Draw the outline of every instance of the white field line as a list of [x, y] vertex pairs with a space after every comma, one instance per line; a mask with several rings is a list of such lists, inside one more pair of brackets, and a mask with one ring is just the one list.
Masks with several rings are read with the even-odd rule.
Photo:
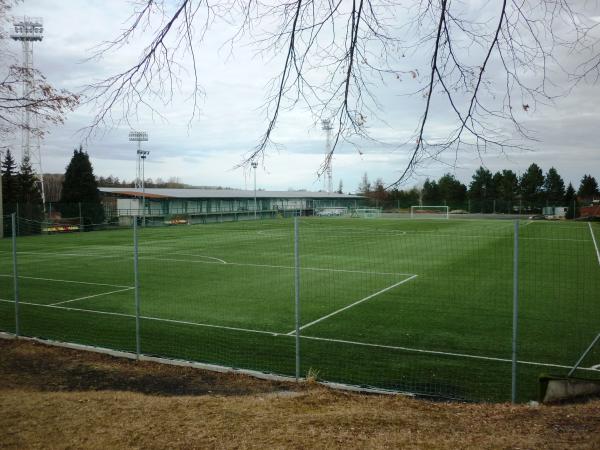
[[292, 233], [292, 232], [291, 228], [288, 233], [286, 233], [281, 230], [276, 230], [273, 232], [265, 230], [257, 230], [256, 234], [267, 237], [272, 238], [278, 238], [291, 237]]
[[60, 257], [78, 257], [99, 258], [117, 258], [127, 256], [123, 254], [106, 254], [80, 253], [51, 252], [45, 252], [23, 251], [18, 251], [17, 254], [20, 255], [35, 255], [36, 257], [41, 256], [48, 256], [49, 258]]
[[[425, 354], [456, 357], [499, 362], [512, 363], [512, 359], [507, 358], [489, 357], [485, 356], [461, 353], [439, 351], [407, 347], [368, 343], [364, 342], [300, 335], [300, 338], [304, 339], [345, 344], [410, 352]], [[203, 327], [236, 331], [268, 335], [279, 337], [292, 337], [293, 335], [266, 331], [218, 325], [175, 320], [144, 316], [140, 316], [141, 319]], [[64, 310], [131, 318], [136, 316], [129, 314], [85, 309], [60, 306], [54, 306], [25, 302], [19, 302], [23, 305], [34, 306]], [[517, 360], [518, 364], [569, 369], [573, 366], [522, 360]], [[589, 368], [580, 367], [579, 370], [590, 370], [595, 371], [600, 370], [600, 365]], [[14, 303], [14, 300], [9, 300], [0, 298], [0, 302]]]
[[[188, 263], [211, 264], [215, 264], [232, 266], [272, 268], [291, 269], [295, 269], [294, 266], [277, 265], [242, 263], [228, 262], [218, 258], [203, 256], [205, 258], [210, 258], [217, 261], [207, 261], [171, 258], [161, 258], [149, 256], [143, 256], [142, 253], [139, 257], [140, 260], [146, 260], [167, 261]], [[409, 273], [387, 272], [379, 272], [344, 269], [335, 269], [311, 267], [301, 267], [301, 270], [310, 271], [318, 271], [342, 273], [368, 274], [373, 275], [412, 276], [413, 274]], [[75, 254], [71, 253], [67, 256], [91, 256], [87, 254]], [[39, 253], [44, 255], [48, 255], [52, 254], [57, 255], [68, 255], [61, 253]], [[126, 287], [128, 286], [109, 285], [107, 286], [122, 287]], [[51, 281], [64, 281], [62, 280], [48, 280]], [[13, 276], [11, 275], [0, 275], [1, 276]]]
[[[414, 274], [391, 272], [380, 272], [366, 271], [343, 269], [333, 269], [309, 267], [301, 267], [300, 270], [309, 271], [319, 271], [341, 273], [367, 274], [378, 275], [390, 275], [394, 276], [398, 275], [403, 276], [411, 276]], [[223, 263], [229, 266], [258, 267], [267, 268], [295, 269], [294, 266], [260, 264], [245, 263], [225, 262]], [[212, 264], [218, 264], [207, 261], [171, 259], [148, 257], [141, 256], [140, 259], [160, 260], [166, 260], [170, 261], [191, 263]]]
[[[187, 325], [210, 328], [221, 329], [269, 335], [272, 336], [282, 336], [282, 334], [274, 332], [235, 327], [227, 326], [184, 321], [146, 316], [140, 316], [140, 319]], [[137, 316], [131, 314], [103, 311], [89, 309], [68, 307], [53, 305], [47, 305], [20, 301], [19, 304], [24, 305], [58, 309], [62, 310], [82, 312], [97, 314], [131, 318], [135, 318]], [[14, 303], [14, 300], [0, 299], [1, 302]]]
[[588, 224], [590, 232], [595, 249], [598, 261], [599, 266], [600, 264], [600, 253], [596, 239], [594, 234], [593, 229], [590, 222], [588, 222]]
[[[145, 257], [142, 252], [138, 259], [145, 259], [165, 261], [182, 262], [199, 262], [201, 263], [209, 261], [202, 261], [185, 259], [167, 258], [162, 258], [146, 256]], [[182, 256], [188, 256], [198, 258], [202, 258], [212, 260], [220, 264], [229, 264], [222, 259], [214, 257], [202, 255], [186, 254], [187, 253], [172, 252], [177, 255]]]
[[[313, 267], [301, 267], [300, 270], [309, 271], [317, 271], [341, 273], [368, 274], [375, 275], [412, 276], [413, 274], [406, 273], [386, 272], [378, 272], [354, 270], [340, 269], [317, 268]], [[293, 266], [278, 265], [258, 264], [244, 263], [226, 262], [225, 264], [229, 266], [237, 266], [271, 268], [292, 269], [296, 268]], [[210, 262], [200, 261], [177, 260], [183, 262], [190, 262], [197, 263], [216, 264]], [[142, 257], [139, 259], [154, 259], [161, 260], [161, 258]]]
[[[58, 279], [45, 278], [37, 277], [23, 276], [19, 275], [19, 278], [37, 280], [54, 282], [58, 282], [69, 283], [90, 285], [103, 286], [113, 287], [120, 288], [128, 288], [126, 289], [133, 288], [130, 286], [118, 285], [102, 283], [90, 282], [70, 280]], [[0, 277], [13, 277], [13, 274], [0, 274]]]
[[[390, 290], [411, 280], [417, 277], [419, 275], [412, 275], [412, 276], [378, 291], [353, 303], [346, 306], [324, 316], [300, 327], [299, 329], [302, 330], [329, 318], [342, 312], [379, 295]], [[289, 335], [295, 335], [296, 331], [295, 329], [285, 334]]]
[[86, 299], [94, 298], [98, 297], [112, 294], [116, 293], [123, 292], [135, 289], [134, 287], [128, 287], [130, 288], [126, 288], [107, 292], [91, 295], [81, 297], [69, 300], [63, 301], [58, 302], [47, 305], [49, 306], [54, 306], [69, 303]]
[[[325, 338], [301, 335], [301, 338], [305, 339], [338, 343], [361, 346], [411, 352], [418, 353], [435, 355], [459, 357], [464, 358], [490, 361], [512, 363], [512, 359], [493, 357], [452, 352], [437, 351], [407, 347], [387, 345], [345, 340], [329, 338]], [[559, 368], [567, 369], [571, 369], [572, 366], [521, 360], [516, 360], [519, 364], [539, 366]], [[578, 368], [582, 370], [599, 370], [593, 367], [589, 368]]]

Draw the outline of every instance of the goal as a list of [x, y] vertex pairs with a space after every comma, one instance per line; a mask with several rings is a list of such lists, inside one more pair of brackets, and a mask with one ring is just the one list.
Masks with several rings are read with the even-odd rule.
[[449, 206], [410, 206], [410, 218], [434, 218], [449, 219]]
[[352, 211], [351, 217], [364, 218], [376, 218], [381, 216], [381, 208], [357, 208]]

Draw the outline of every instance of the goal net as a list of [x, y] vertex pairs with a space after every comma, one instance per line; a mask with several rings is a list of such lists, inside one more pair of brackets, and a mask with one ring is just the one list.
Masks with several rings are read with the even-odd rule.
[[381, 216], [381, 208], [357, 208], [352, 211], [352, 217], [365, 218], [376, 218]]
[[448, 206], [410, 206], [410, 218], [434, 218], [449, 219], [449, 210]]

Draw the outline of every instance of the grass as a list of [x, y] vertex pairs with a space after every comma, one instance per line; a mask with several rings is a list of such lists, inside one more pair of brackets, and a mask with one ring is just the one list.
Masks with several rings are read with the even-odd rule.
[[[470, 400], [506, 400], [510, 398], [513, 300], [513, 221], [344, 219], [305, 218], [300, 221], [301, 374], [316, 373], [324, 380]], [[141, 348], [143, 353], [290, 375], [295, 374], [294, 263], [293, 221], [279, 220], [141, 229], [139, 233]], [[136, 351], [132, 230], [112, 231], [18, 238], [21, 334], [130, 351]], [[526, 222], [520, 224], [518, 377], [519, 400], [528, 400], [537, 396], [537, 377], [542, 373], [565, 374], [600, 329], [600, 269], [590, 232], [600, 237], [598, 224]], [[0, 241], [0, 291], [0, 329], [15, 332], [10, 241]], [[584, 368], [600, 363], [600, 349], [594, 349], [582, 364]], [[578, 376], [598, 376], [598, 372], [579, 370]]]
[[511, 448], [576, 449], [596, 449], [600, 447], [600, 399], [571, 405], [460, 404], [424, 401], [398, 396], [363, 395], [326, 389], [316, 385], [259, 380], [236, 373], [219, 373], [190, 368], [110, 357], [106, 355], [38, 344], [25, 340], [0, 339], [0, 391], [2, 448], [183, 448], [287, 448], [294, 449], [317, 448], [488, 449]]

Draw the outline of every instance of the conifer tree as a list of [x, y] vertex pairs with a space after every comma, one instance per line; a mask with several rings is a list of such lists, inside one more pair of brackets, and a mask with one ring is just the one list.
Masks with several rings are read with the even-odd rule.
[[2, 182], [2, 197], [4, 208], [4, 214], [9, 214], [13, 213], [17, 202], [18, 190], [18, 181], [15, 161], [10, 150], [7, 150], [5, 157], [1, 164]]
[[565, 192], [564, 201], [566, 202], [568, 209], [566, 215], [566, 219], [572, 219], [576, 217], [576, 193], [574, 188], [570, 182]]
[[590, 175], [584, 175], [581, 181], [577, 194], [583, 201], [590, 201], [596, 197], [600, 195], [600, 193], [596, 179]]
[[86, 225], [93, 224], [98, 224], [104, 222], [104, 211], [100, 200], [100, 196], [96, 179], [93, 173], [93, 169], [87, 153], [80, 146], [79, 150], [75, 149], [71, 161], [67, 167], [62, 187], [60, 210], [63, 217], [78, 217], [80, 213], [79, 208], [81, 204], [81, 214]]
[[531, 205], [535, 205], [541, 202], [543, 194], [543, 189], [545, 178], [542, 170], [536, 163], [532, 163], [521, 177], [519, 182], [520, 192], [523, 200]]
[[565, 193], [564, 182], [554, 167], [551, 167], [548, 171], [545, 177], [544, 184], [544, 194], [548, 203], [555, 206], [560, 204], [563, 201]]
[[466, 186], [456, 179], [454, 175], [447, 173], [440, 178], [437, 183], [441, 199], [444, 201], [444, 204], [452, 208], [463, 208], [465, 204], [467, 190]]
[[19, 173], [17, 177], [18, 183], [18, 191], [17, 200], [19, 207], [19, 219], [24, 220], [23, 225], [19, 227], [19, 234], [35, 234], [40, 232], [41, 228], [41, 223], [44, 219], [44, 213], [41, 193], [39, 187], [39, 180], [33, 171], [29, 157], [25, 157], [21, 165]]
[[423, 184], [422, 195], [423, 203], [426, 205], [437, 205], [441, 203], [439, 186], [435, 180], [430, 180], [428, 177]]
[[483, 213], [492, 211], [492, 202], [495, 197], [495, 190], [492, 173], [487, 168], [481, 167], [473, 174], [468, 193], [470, 199], [475, 202], [475, 210]]

